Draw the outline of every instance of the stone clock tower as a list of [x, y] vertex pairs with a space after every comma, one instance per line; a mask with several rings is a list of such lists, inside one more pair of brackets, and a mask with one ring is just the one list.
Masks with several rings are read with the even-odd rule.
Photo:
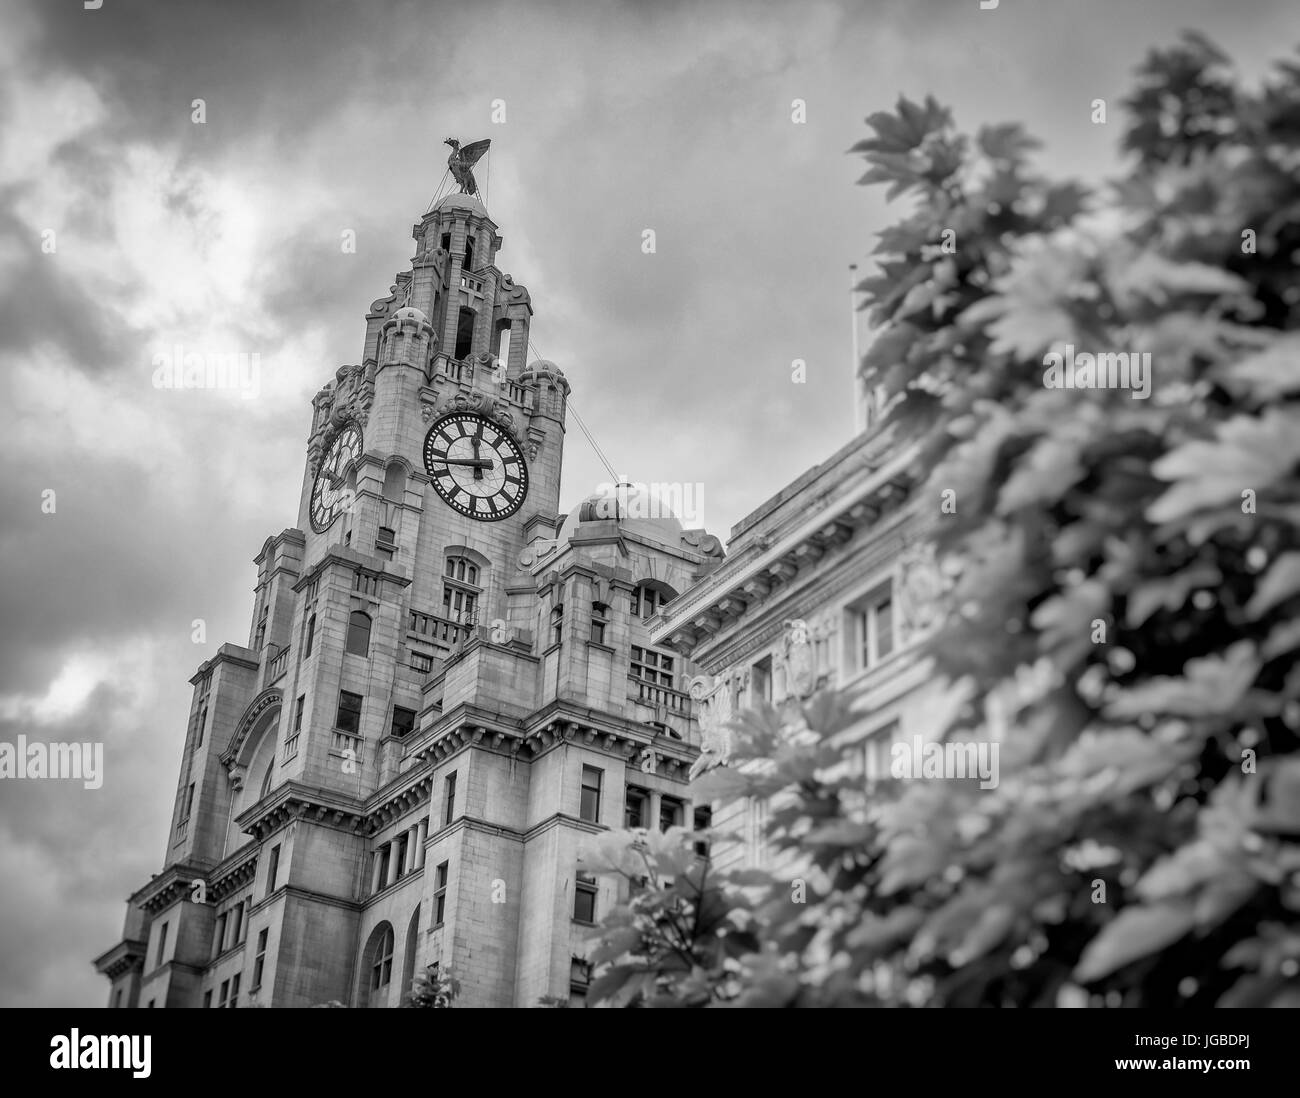
[[459, 193], [442, 199], [415, 225], [412, 267], [369, 309], [360, 364], [342, 366], [314, 398], [296, 525], [267, 539], [260, 552], [248, 643], [224, 645], [197, 669], [163, 871], [130, 898], [123, 939], [95, 962], [111, 982], [110, 1006], [398, 1005], [415, 977], [436, 969], [459, 979], [463, 1005], [534, 1006], [541, 996], [582, 998], [594, 928], [616, 898], [612, 884], [583, 874], [583, 851], [606, 828], [703, 825], [688, 792], [689, 770], [700, 753], [689, 660], [651, 644], [649, 627], [661, 607], [721, 562], [719, 541], [619, 492], [587, 497], [564, 516], [558, 508], [569, 382], [551, 362], [527, 362], [532, 306], [528, 291], [496, 266], [502, 237], [479, 197]]

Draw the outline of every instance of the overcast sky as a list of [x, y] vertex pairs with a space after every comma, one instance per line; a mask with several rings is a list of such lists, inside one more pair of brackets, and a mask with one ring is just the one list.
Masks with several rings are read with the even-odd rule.
[[[891, 213], [847, 149], [865, 134], [864, 117], [905, 93], [951, 104], [962, 127], [1018, 119], [1044, 141], [1043, 167], [1096, 181], [1116, 171], [1118, 126], [1089, 123], [1091, 100], [1118, 101], [1142, 52], [1190, 25], [1209, 33], [1251, 77], [1294, 44], [1294, 0], [1004, 0], [991, 12], [972, 0], [626, 3], [127, 2], [0, 0], [0, 578], [0, 738], [105, 743], [105, 784], [0, 782], [0, 1005], [103, 1003], [108, 989], [89, 961], [119, 940], [125, 897], [161, 868], [195, 666], [225, 641], [246, 643], [256, 554], [266, 537], [294, 524], [312, 396], [341, 364], [359, 361], [365, 313], [412, 256], [410, 232], [444, 175], [447, 136], [492, 139], [486, 198], [505, 240], [498, 264], [532, 291], [534, 347], [569, 375], [575, 405], [618, 470], [634, 480], [703, 483], [705, 525], [725, 538], [732, 524], [851, 436], [848, 263], [862, 262]], [[153, 355], [178, 343], [190, 350], [259, 353], [261, 395], [152, 388]], [[571, 423], [562, 504], [567, 510], [607, 476]], [[807, 384], [791, 384], [791, 360], [806, 360]], [[207, 644], [190, 642], [193, 619], [206, 620]], [[807, 124], [791, 122], [793, 99], [806, 100]], [[656, 254], [642, 254], [643, 229], [656, 230]], [[57, 491], [55, 514], [41, 513], [43, 490]], [[190, 121], [195, 98], [206, 100], [206, 123]], [[339, 249], [344, 230], [356, 231], [356, 254]], [[506, 102], [505, 124], [490, 121], [496, 99]]]

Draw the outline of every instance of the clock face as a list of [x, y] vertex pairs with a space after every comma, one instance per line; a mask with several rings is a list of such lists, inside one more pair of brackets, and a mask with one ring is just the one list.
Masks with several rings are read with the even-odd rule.
[[456, 412], [437, 420], [427, 434], [424, 447], [424, 464], [438, 493], [447, 504], [462, 514], [479, 521], [497, 521], [513, 515], [522, 506], [528, 489], [527, 467], [518, 445], [502, 428], [486, 417], [471, 412]]
[[355, 424], [349, 424], [338, 433], [322, 460], [312, 488], [310, 515], [313, 528], [316, 532], [324, 532], [343, 511], [350, 507], [352, 492], [346, 486], [345, 479], [348, 467], [358, 459], [362, 452], [362, 436]]

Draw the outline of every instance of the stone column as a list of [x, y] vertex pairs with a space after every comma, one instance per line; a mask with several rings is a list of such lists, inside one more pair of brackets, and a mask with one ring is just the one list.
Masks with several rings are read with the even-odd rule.
[[389, 859], [387, 884], [392, 885], [398, 878], [398, 874], [400, 866], [399, 852], [396, 840], [389, 842]]

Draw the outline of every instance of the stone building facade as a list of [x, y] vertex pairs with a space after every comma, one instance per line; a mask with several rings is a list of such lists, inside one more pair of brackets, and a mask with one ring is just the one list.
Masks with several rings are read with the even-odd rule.
[[[770, 703], [798, 724], [798, 705], [822, 688], [838, 688], [855, 693], [862, 720], [842, 736], [866, 742], [849, 764], [864, 771], [889, 757], [889, 746], [930, 728], [927, 712], [940, 703], [930, 664], [916, 645], [930, 625], [941, 582], [927, 534], [938, 517], [938, 503], [926, 508], [910, 475], [914, 453], [894, 449], [876, 426], [878, 417], [866, 410], [860, 419], [869, 427], [732, 527], [726, 562], [663, 609], [651, 623], [652, 642], [677, 652], [702, 670], [690, 685], [702, 727], [703, 751], [694, 773], [727, 763], [731, 743], [727, 722], [740, 710]], [[773, 806], [761, 800], [744, 798], [712, 806], [714, 827], [734, 839], [714, 845], [719, 866], [788, 869], [762, 841], [762, 830]]]
[[247, 642], [224, 644], [198, 667], [162, 869], [130, 897], [122, 939], [95, 962], [110, 983], [109, 1006], [398, 1006], [416, 977], [436, 967], [460, 980], [459, 1006], [532, 1006], [543, 997], [582, 999], [593, 927], [613, 901], [612, 882], [583, 877], [578, 862], [585, 844], [608, 827], [690, 825], [696, 818], [688, 781], [701, 741], [688, 683], [698, 670], [690, 659], [652, 642], [647, 619], [722, 562], [718, 539], [643, 506], [624, 487], [586, 499], [565, 516], [558, 511], [569, 381], [551, 362], [527, 360], [531, 295], [496, 265], [501, 236], [480, 199], [462, 194], [445, 197], [412, 228], [417, 254], [387, 295], [370, 306], [361, 363], [341, 367], [315, 398], [296, 523], [263, 543]]

